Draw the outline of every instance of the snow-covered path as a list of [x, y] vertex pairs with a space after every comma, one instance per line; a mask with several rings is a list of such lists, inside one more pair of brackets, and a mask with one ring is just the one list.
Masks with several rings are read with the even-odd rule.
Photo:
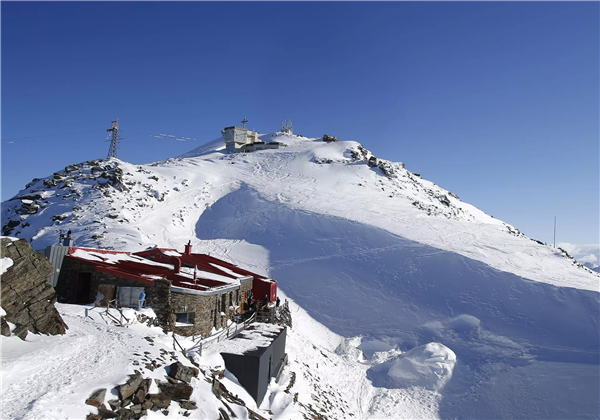
[[90, 387], [108, 387], [122, 379], [123, 374], [114, 372], [126, 372], [133, 350], [141, 344], [138, 337], [123, 329], [119, 330], [96, 322], [88, 318], [73, 316], [78, 311], [84, 316], [84, 307], [68, 307], [58, 305], [62, 316], [67, 311], [71, 313], [69, 329], [65, 336], [38, 336], [30, 334], [26, 343], [2, 337], [2, 354], [1, 358], [2, 382], [2, 418], [21, 419], [45, 418], [52, 419], [79, 418], [82, 412], [89, 411], [84, 402], [89, 395]]
[[3, 419], [53, 419], [60, 420], [85, 418], [85, 413], [92, 412], [92, 407], [84, 405], [92, 390], [99, 388], [112, 389], [116, 384], [125, 382], [128, 373], [132, 373], [132, 361], [136, 359], [134, 353], [143, 353], [142, 349], [146, 351], [156, 352], [143, 337], [143, 333], [152, 332], [147, 326], [136, 330], [136, 326], [121, 328], [106, 324], [101, 320], [98, 308], [90, 313], [95, 319], [85, 317], [85, 306], [67, 305], [56, 304], [61, 315], [68, 323], [69, 329], [64, 336], [49, 336], [29, 334], [26, 341], [22, 341], [16, 337], [1, 337], [2, 343], [2, 388], [0, 413]]

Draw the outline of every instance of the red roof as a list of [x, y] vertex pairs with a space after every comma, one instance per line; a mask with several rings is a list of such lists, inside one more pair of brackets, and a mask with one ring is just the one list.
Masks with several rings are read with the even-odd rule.
[[[97, 271], [146, 284], [154, 284], [154, 279], [147, 276], [157, 276], [164, 277], [170, 280], [174, 286], [190, 289], [203, 291], [228, 285], [230, 283], [218, 281], [214, 279], [202, 278], [201, 273], [197, 278], [194, 286], [194, 279], [181, 273], [175, 273], [173, 265], [170, 260], [159, 264], [157, 262], [149, 260], [140, 255], [133, 255], [129, 252], [103, 250], [87, 248], [70, 248], [66, 258], [82, 261], [94, 265]], [[81, 256], [72, 255], [79, 250], [83, 251], [93, 257], [102, 258], [102, 261], [85, 258]], [[102, 255], [121, 255], [129, 257], [125, 259], [115, 259], [103, 258]], [[221, 272], [221, 270], [214, 269], [209, 271], [216, 274], [227, 275], [230, 279], [235, 277]]]
[[[251, 276], [257, 279], [261, 279], [265, 280], [268, 278], [243, 269], [235, 265], [206, 254], [189, 254], [181, 253], [173, 249], [154, 248], [152, 249], [134, 253], [135, 255], [147, 258], [153, 256], [155, 261], [165, 263], [171, 262], [174, 257], [179, 259], [182, 263], [190, 267], [197, 267], [198, 269], [234, 279], [240, 276]], [[165, 251], [175, 252], [179, 253], [176, 257], [165, 253]], [[222, 270], [214, 266], [216, 265], [228, 269]], [[232, 274], [226, 270], [229, 270], [239, 275], [237, 276]]]

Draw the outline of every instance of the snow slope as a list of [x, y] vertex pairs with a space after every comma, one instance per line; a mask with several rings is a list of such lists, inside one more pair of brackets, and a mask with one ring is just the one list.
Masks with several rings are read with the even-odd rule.
[[[598, 418], [599, 275], [577, 263], [564, 252], [529, 239], [512, 226], [483, 213], [442, 188], [405, 169], [403, 164], [377, 159], [355, 142], [324, 143], [318, 140], [275, 133], [262, 136], [263, 140], [287, 143], [285, 149], [226, 155], [219, 139], [177, 158], [148, 165], [133, 165], [116, 160], [87, 163], [58, 177], [57, 185], [46, 186], [39, 179], [2, 206], [3, 225], [12, 220], [12, 235], [32, 239], [36, 250], [57, 242], [58, 230], [72, 230], [77, 245], [136, 251], [152, 245], [180, 248], [190, 239], [194, 247], [269, 275], [279, 281], [280, 287], [313, 320], [330, 330], [335, 344], [324, 345], [330, 351], [338, 348], [348, 364], [337, 372], [346, 372], [351, 365], [363, 392], [352, 393], [347, 386], [330, 383], [342, 395], [333, 406], [357, 398], [359, 402], [346, 408], [359, 417], [431, 417], [512, 418]], [[442, 370], [429, 369], [444, 355], [448, 361]], [[444, 381], [433, 383], [426, 378], [444, 371]], [[306, 372], [320, 378], [321, 372], [306, 362]], [[428, 408], [418, 411], [409, 401], [420, 401]], [[318, 340], [307, 329], [300, 340]], [[304, 346], [292, 347], [296, 355], [305, 355]], [[405, 379], [419, 372], [424, 375], [411, 381]]]

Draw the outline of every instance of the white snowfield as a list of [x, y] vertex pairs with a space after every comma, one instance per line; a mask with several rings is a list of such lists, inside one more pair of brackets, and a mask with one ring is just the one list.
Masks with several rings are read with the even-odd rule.
[[[298, 401], [328, 408], [327, 403], [310, 396], [327, 376], [350, 377], [360, 388], [340, 380], [330, 381], [335, 417], [440, 418], [599, 418], [599, 275], [569, 259], [559, 250], [530, 240], [512, 226], [483, 213], [442, 188], [405, 169], [402, 164], [379, 160], [368, 165], [371, 154], [355, 142], [325, 143], [317, 139], [275, 133], [261, 136], [263, 140], [287, 143], [284, 149], [227, 155], [220, 138], [180, 157], [148, 165], [134, 165], [111, 158], [100, 165], [123, 170], [124, 191], [98, 185], [108, 180], [91, 177], [91, 166], [84, 164], [76, 177], [46, 188], [41, 179], [2, 206], [2, 220], [13, 220], [19, 208], [39, 206], [36, 214], [23, 214], [12, 235], [32, 239], [35, 250], [58, 242], [58, 230], [71, 230], [78, 246], [137, 251], [152, 246], [181, 249], [190, 240], [195, 251], [207, 252], [278, 280], [280, 289], [295, 302], [304, 322], [321, 327], [328, 341], [296, 322], [293, 332], [304, 345], [289, 347], [297, 376], [307, 379]], [[311, 343], [320, 349], [336, 350], [346, 362], [336, 365], [320, 353], [310, 353]], [[286, 405], [278, 413], [305, 412], [302, 407]]]

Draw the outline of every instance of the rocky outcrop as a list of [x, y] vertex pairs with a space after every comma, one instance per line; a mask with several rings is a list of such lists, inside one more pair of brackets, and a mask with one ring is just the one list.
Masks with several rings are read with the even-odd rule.
[[330, 136], [326, 134], [324, 134], [322, 138], [323, 141], [326, 142], [339, 142], [339, 140], [338, 138], [334, 136]]
[[53, 272], [53, 267], [46, 257], [32, 249], [31, 245], [24, 239], [14, 241], [8, 238], [0, 238], [0, 256], [10, 258], [14, 264], [2, 275], [0, 282], [2, 299], [1, 304], [6, 314], [2, 319], [2, 335], [11, 335], [7, 322], [17, 325], [11, 333], [24, 339], [28, 332], [54, 335], [66, 333], [67, 326], [54, 306], [56, 302], [56, 294], [48, 279]]
[[291, 313], [287, 299], [286, 300], [283, 305], [277, 308], [275, 314], [275, 323], [281, 326], [287, 326], [292, 329], [292, 317]]
[[109, 418], [115, 418], [123, 420], [139, 419], [146, 416], [149, 410], [156, 412], [160, 410], [164, 415], [168, 415], [168, 409], [173, 401], [177, 401], [181, 410], [177, 413], [187, 418], [190, 414], [190, 410], [196, 410], [196, 403], [189, 400], [194, 389], [189, 383], [192, 377], [198, 377], [200, 371], [196, 368], [186, 366], [179, 362], [170, 364], [168, 371], [167, 382], [162, 382], [157, 379], [155, 381], [160, 391], [157, 395], [149, 393], [152, 383], [152, 378], [144, 378], [137, 369], [133, 375], [129, 375], [129, 379], [124, 383], [115, 387], [110, 395], [117, 395], [118, 399], [107, 400], [110, 410], [104, 403], [106, 396], [106, 389], [98, 389], [92, 393], [85, 403], [97, 408], [98, 413], [89, 413], [85, 419], [92, 420], [97, 420]]

